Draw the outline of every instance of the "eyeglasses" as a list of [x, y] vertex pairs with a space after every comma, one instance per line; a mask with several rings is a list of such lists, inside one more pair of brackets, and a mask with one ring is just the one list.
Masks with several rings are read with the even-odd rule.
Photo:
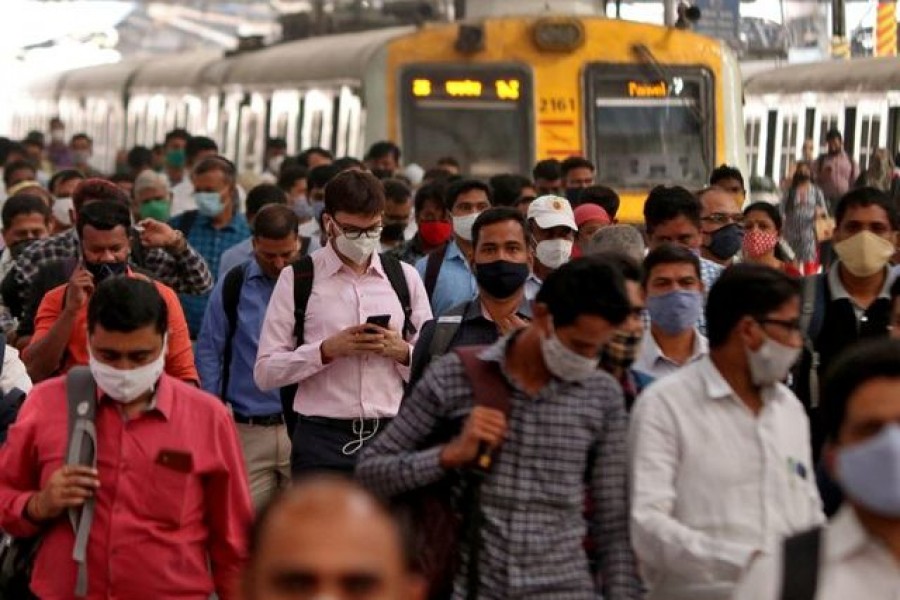
[[349, 240], [358, 240], [364, 236], [369, 239], [376, 239], [380, 237], [383, 229], [382, 223], [380, 223], [365, 229], [361, 229], [356, 227], [343, 225], [335, 221], [333, 221], [340, 232], [342, 234]]
[[755, 319], [761, 325], [775, 325], [783, 328], [791, 332], [802, 332], [802, 328], [800, 319], [785, 320], [768, 318]]
[[701, 220], [717, 224], [725, 225], [733, 223], [736, 224], [743, 224], [744, 220], [744, 215], [741, 213], [713, 213], [705, 217], [702, 217]]

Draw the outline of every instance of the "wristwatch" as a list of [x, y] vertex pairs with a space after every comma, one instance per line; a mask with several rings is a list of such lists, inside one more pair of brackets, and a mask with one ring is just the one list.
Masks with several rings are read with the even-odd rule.
[[175, 254], [183, 252], [187, 248], [187, 243], [183, 232], [179, 230], [175, 230], [175, 241], [165, 247], [166, 251]]

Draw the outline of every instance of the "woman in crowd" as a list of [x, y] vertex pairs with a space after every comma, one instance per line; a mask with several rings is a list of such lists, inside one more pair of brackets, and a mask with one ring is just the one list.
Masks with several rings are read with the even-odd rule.
[[791, 185], [782, 201], [781, 214], [783, 221], [783, 237], [795, 254], [798, 270], [805, 275], [814, 274], [818, 269], [818, 258], [816, 220], [827, 213], [827, 206], [821, 189], [812, 182], [810, 163], [802, 161], [797, 163]]
[[779, 258], [780, 252], [779, 243], [781, 239], [783, 220], [778, 208], [767, 202], [757, 202], [748, 206], [744, 211], [744, 222], [745, 234], [743, 240], [743, 262], [760, 264], [778, 269], [795, 276], [802, 275], [796, 266]]

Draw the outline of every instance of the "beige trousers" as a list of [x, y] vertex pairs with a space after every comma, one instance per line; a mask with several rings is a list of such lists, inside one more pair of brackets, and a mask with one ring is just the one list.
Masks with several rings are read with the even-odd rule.
[[236, 423], [244, 454], [250, 490], [254, 507], [257, 511], [268, 501], [277, 490], [286, 486], [290, 481], [290, 466], [291, 444], [285, 425], [264, 426]]

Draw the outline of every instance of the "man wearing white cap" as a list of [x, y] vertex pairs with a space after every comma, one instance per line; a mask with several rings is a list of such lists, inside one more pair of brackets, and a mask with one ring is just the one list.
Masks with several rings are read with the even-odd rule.
[[564, 198], [553, 195], [543, 195], [534, 200], [529, 207], [527, 217], [531, 232], [536, 244], [533, 272], [526, 282], [525, 289], [526, 299], [530, 301], [534, 300], [545, 278], [553, 271], [569, 261], [578, 229], [570, 203]]

